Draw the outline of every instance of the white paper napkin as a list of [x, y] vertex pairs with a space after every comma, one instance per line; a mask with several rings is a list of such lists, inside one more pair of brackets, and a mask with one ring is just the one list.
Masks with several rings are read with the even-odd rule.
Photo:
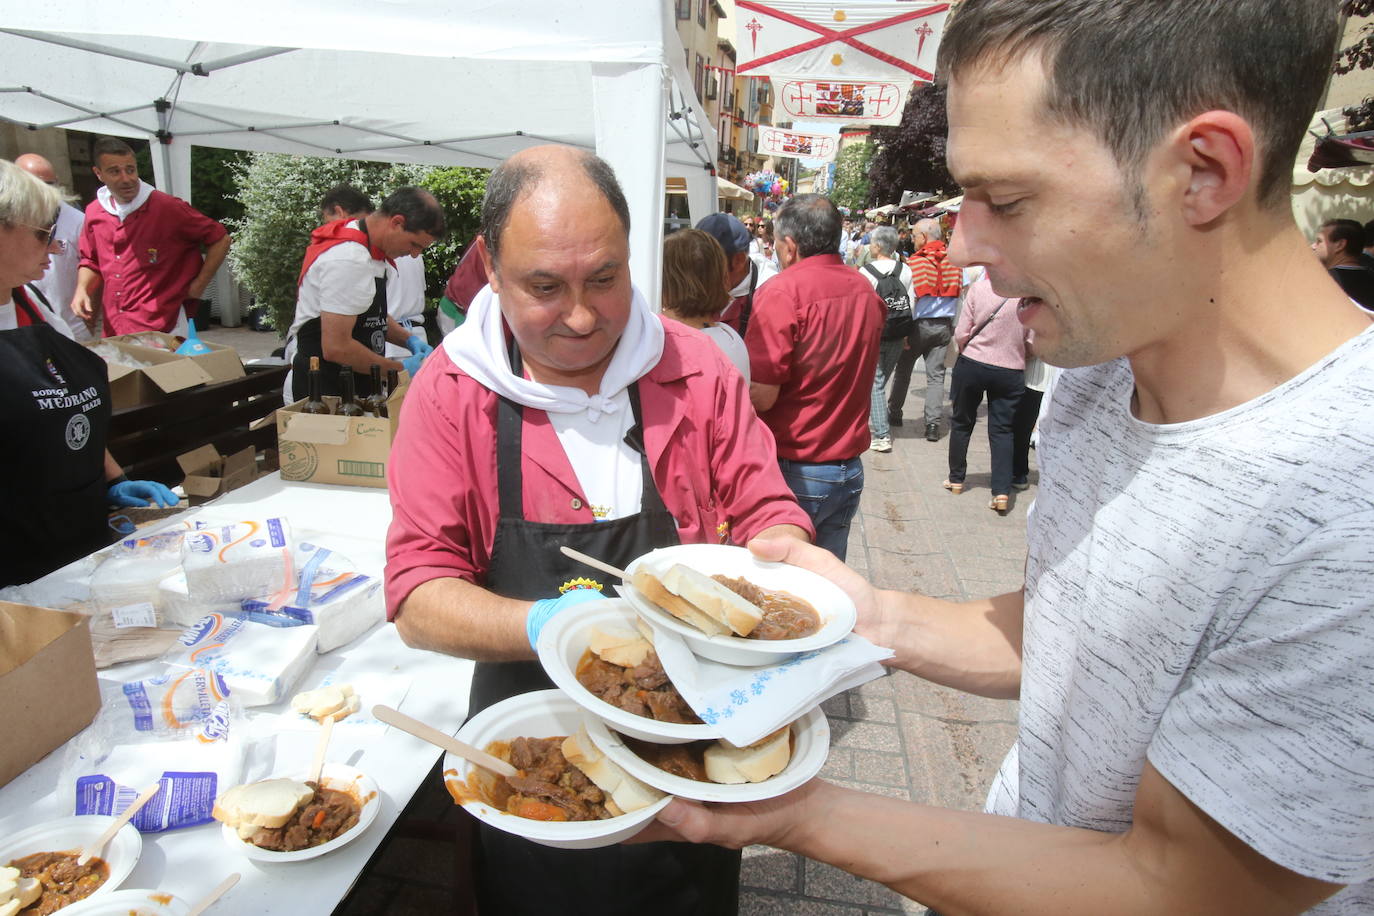
[[702, 720], [719, 729], [723, 738], [738, 746], [751, 745], [833, 696], [883, 675], [884, 669], [879, 662], [896, 654], [892, 650], [877, 646], [855, 633], [824, 649], [799, 654], [782, 663], [756, 667], [742, 667], [724, 664], [695, 656], [681, 637], [670, 631], [653, 626], [655, 649], [673, 685]]

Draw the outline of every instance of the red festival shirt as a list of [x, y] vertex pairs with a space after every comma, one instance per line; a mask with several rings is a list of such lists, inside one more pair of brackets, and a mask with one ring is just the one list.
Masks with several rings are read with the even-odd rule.
[[204, 265], [200, 246], [214, 244], [227, 234], [224, 227], [176, 197], [154, 190], [146, 202], [122, 221], [106, 210], [97, 199], [87, 206], [80, 241], [81, 266], [100, 273], [105, 337], [150, 330], [169, 331], [174, 327], [189, 286]]
[[887, 308], [871, 286], [856, 270], [845, 265], [837, 253], [809, 256], [781, 272], [757, 290], [746, 338], [753, 382], [781, 387], [773, 407], [759, 415], [775, 435], [778, 457], [808, 463], [850, 460], [862, 454], [869, 446], [868, 413], [880, 339]]

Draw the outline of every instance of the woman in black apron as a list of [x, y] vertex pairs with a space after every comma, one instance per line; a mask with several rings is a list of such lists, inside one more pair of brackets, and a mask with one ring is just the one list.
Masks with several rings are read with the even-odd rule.
[[[584, 850], [551, 849], [481, 824], [477, 863], [479, 907], [482, 914], [558, 916], [633, 914], [637, 916], [713, 916], [737, 913], [740, 852], [709, 845], [659, 843]], [[588, 524], [555, 524], [525, 521], [522, 494], [522, 407], [504, 398], [499, 401], [497, 436], [499, 512], [486, 588], [505, 597], [532, 601], [557, 594], [561, 584], [586, 573], [585, 566], [564, 556], [556, 547], [566, 545], [622, 568], [649, 550], [679, 544], [677, 528], [654, 482], [643, 442], [638, 384], [628, 388], [635, 423], [625, 439], [640, 455], [643, 485], [639, 514]], [[476, 662], [470, 697], [470, 716], [512, 695], [554, 687], [538, 662]], [[522, 369], [517, 347], [511, 365], [518, 374]]]
[[63, 336], [48, 324], [18, 288], [14, 292], [15, 309], [28, 315], [29, 325], [0, 332], [0, 421], [11, 431], [5, 448], [0, 450], [0, 480], [5, 481], [6, 523], [0, 526], [0, 586], [28, 582], [110, 543], [114, 534], [107, 523], [106, 439], [110, 415], [107, 366], [95, 353]]

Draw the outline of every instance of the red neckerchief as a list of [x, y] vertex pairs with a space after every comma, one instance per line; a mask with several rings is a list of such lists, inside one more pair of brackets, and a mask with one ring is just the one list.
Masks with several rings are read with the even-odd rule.
[[355, 242], [364, 246], [373, 259], [385, 261], [394, 266], [394, 260], [387, 257], [383, 251], [370, 242], [370, 237], [364, 229], [353, 228], [350, 224], [356, 220], [350, 219], [342, 219], [318, 227], [311, 233], [311, 241], [305, 253], [302, 267], [298, 280], [298, 286], [302, 283], [307, 272], [320, 255], [334, 246], [346, 242]]

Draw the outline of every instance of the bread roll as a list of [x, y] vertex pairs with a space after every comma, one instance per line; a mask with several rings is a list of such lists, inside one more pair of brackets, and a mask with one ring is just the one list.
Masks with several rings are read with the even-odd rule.
[[313, 690], [305, 691], [294, 696], [291, 701], [291, 707], [295, 712], [308, 715], [321, 722], [326, 717], [333, 717], [336, 721], [359, 709], [359, 700], [350, 684], [329, 685]]
[[650, 601], [669, 612], [674, 616], [710, 635], [727, 635], [730, 631], [727, 627], [708, 616], [691, 603], [668, 590], [659, 579], [652, 574], [641, 570], [634, 573], [631, 584]]
[[565, 758], [585, 774], [607, 796], [606, 807], [614, 815], [629, 813], [653, 804], [663, 797], [663, 793], [642, 783], [602, 753], [590, 739], [584, 727], [575, 734], [569, 735], [564, 741], [561, 749]]
[[633, 668], [643, 663], [644, 659], [652, 649], [651, 642], [639, 634], [625, 627], [613, 626], [599, 627], [593, 627], [587, 647], [596, 655], [608, 663], [628, 668]]
[[236, 829], [241, 838], [246, 839], [261, 827], [275, 828], [283, 826], [302, 805], [310, 801], [315, 792], [306, 783], [288, 778], [273, 778], [231, 788], [216, 800], [212, 812], [214, 818]]
[[0, 916], [12, 916], [36, 901], [42, 895], [42, 884], [35, 878], [22, 878], [20, 869], [8, 866], [0, 867]]
[[737, 784], [761, 782], [781, 772], [787, 765], [790, 759], [790, 726], [785, 726], [755, 744], [741, 749], [723, 740], [708, 748], [704, 754], [707, 776], [713, 782], [724, 784]]
[[762, 620], [763, 610], [705, 574], [681, 564], [674, 564], [662, 575], [662, 584], [670, 592], [686, 600], [710, 618], [740, 636], [748, 636]]

